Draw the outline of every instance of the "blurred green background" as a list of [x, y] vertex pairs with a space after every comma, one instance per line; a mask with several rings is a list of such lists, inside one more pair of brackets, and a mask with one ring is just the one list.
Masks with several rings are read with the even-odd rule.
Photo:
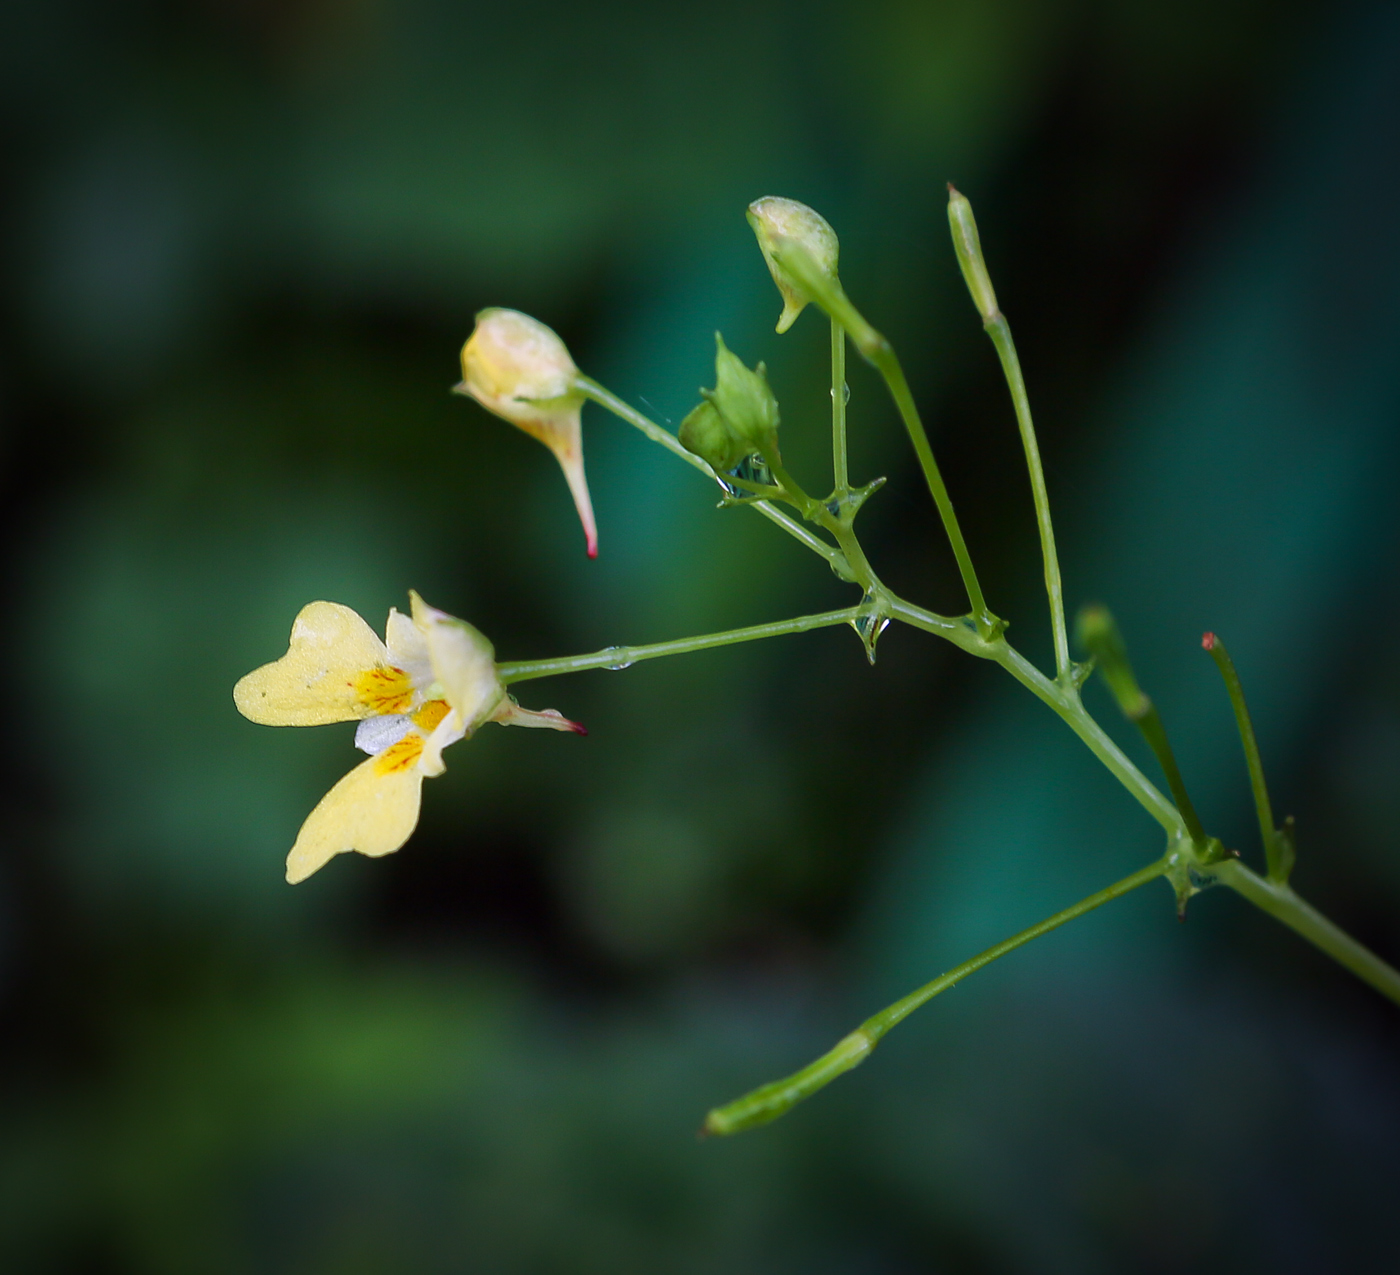
[[[1156, 886], [999, 964], [902, 1026], [869, 1064], [775, 1126], [727, 1143], [693, 1141], [704, 1109], [802, 1064], [871, 1011], [1001, 936], [1148, 861], [1158, 834], [1053, 718], [1000, 675], [909, 629], [888, 632], [871, 670], [854, 635], [839, 630], [533, 685], [524, 702], [584, 720], [589, 738], [492, 729], [450, 753], [412, 842], [387, 861], [345, 856], [293, 890], [281, 864], [302, 817], [354, 759], [350, 728], [272, 732], [237, 717], [232, 682], [282, 651], [295, 610], [316, 597], [352, 604], [377, 626], [410, 587], [484, 629], [507, 660], [643, 642], [848, 604], [850, 594], [810, 555], [593, 407], [584, 428], [602, 555], [588, 563], [558, 467], [541, 447], [447, 391], [477, 308], [513, 305], [555, 326], [588, 372], [673, 425], [709, 380], [716, 327], [746, 360], [766, 359], [784, 410], [784, 454], [814, 489], [827, 481], [825, 325], [810, 314], [779, 341], [778, 301], [741, 213], [770, 192], [812, 202], [840, 231], [846, 287], [903, 352], [992, 603], [1029, 655], [1049, 656], [1033, 520], [1008, 400], [948, 248], [944, 182], [969, 193], [1036, 404], [1071, 603], [1112, 603], [1210, 825], [1257, 860], [1245, 774], [1201, 629], [1228, 637], [1255, 707], [1277, 807], [1300, 819], [1299, 888], [1392, 961], [1400, 957], [1400, 501], [1400, 13], [1395, 5], [1248, 0], [922, 0], [497, 6], [445, 0], [10, 0], [0, 9], [5, 575], [16, 720], [6, 732], [6, 811], [0, 867], [0, 1265], [19, 1272], [950, 1272], [1389, 1272], [1400, 1268], [1400, 1015], [1234, 897], [1201, 896], [1183, 927]], [[888, 582], [941, 611], [962, 608], [956, 574], [883, 388], [852, 367], [852, 476], [891, 480], [862, 518], [869, 551]], [[1136, 757], [1105, 695], [1091, 701]]]

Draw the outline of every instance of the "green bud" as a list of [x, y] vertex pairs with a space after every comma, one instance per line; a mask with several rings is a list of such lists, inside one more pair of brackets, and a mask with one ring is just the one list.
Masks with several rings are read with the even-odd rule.
[[704, 460], [717, 472], [730, 471], [752, 452], [753, 448], [737, 437], [712, 402], [706, 399], [683, 420], [678, 431], [679, 441], [688, 451]]
[[1151, 700], [1140, 690], [1130, 664], [1123, 639], [1114, 619], [1106, 606], [1096, 605], [1086, 607], [1079, 612], [1076, 623], [1076, 639], [1080, 646], [1091, 654], [1125, 716], [1134, 721], [1141, 721], [1152, 709]]
[[977, 227], [970, 202], [949, 183], [949, 197], [948, 214], [956, 256], [975, 305], [984, 320], [988, 322], [996, 318], [999, 312], [996, 297], [983, 257]]
[[821, 273], [836, 282], [839, 247], [837, 236], [828, 222], [811, 208], [797, 201], [781, 197], [764, 197], [750, 204], [746, 216], [755, 233], [765, 261], [784, 301], [784, 307], [776, 328], [779, 334], [786, 332], [812, 298], [808, 295], [775, 258], [774, 247], [783, 240], [795, 243], [805, 250]]
[[721, 335], [717, 331], [716, 382], [714, 391], [703, 391], [705, 396], [714, 406], [736, 438], [745, 445], [744, 455], [775, 447], [779, 420], [778, 403], [767, 383], [765, 365], [759, 362], [756, 370], [751, 370], [725, 346]]

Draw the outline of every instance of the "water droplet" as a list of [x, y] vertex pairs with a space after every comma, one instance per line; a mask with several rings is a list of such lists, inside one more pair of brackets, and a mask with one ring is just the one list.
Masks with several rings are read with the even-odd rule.
[[861, 639], [869, 661], [873, 665], [876, 661], [876, 642], [890, 624], [890, 618], [883, 613], [878, 599], [868, 594], [863, 603], [861, 612], [849, 623]]
[[629, 668], [634, 661], [625, 657], [625, 648], [618, 646], [604, 648], [603, 654], [617, 657], [602, 667], [614, 671], [619, 671]]

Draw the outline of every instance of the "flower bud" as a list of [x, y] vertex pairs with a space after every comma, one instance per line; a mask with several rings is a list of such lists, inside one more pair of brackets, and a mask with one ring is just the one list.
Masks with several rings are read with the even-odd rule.
[[991, 322], [999, 313], [996, 297], [983, 257], [977, 227], [970, 202], [949, 183], [949, 197], [948, 214], [956, 256], [975, 305], [985, 322]]
[[596, 527], [584, 470], [581, 435], [581, 412], [584, 399], [576, 387], [577, 368], [562, 340], [548, 327], [532, 317], [511, 309], [489, 308], [477, 314], [475, 329], [461, 350], [463, 381], [453, 389], [474, 398], [484, 407], [544, 443], [557, 457], [572, 493], [587, 540], [588, 556], [597, 556]]
[[683, 420], [678, 432], [679, 441], [688, 451], [704, 460], [717, 472], [722, 473], [731, 470], [754, 450], [735, 434], [712, 402], [706, 399]]
[[779, 334], [786, 332], [811, 299], [775, 258], [774, 247], [782, 241], [793, 241], [805, 250], [821, 273], [836, 281], [839, 246], [837, 236], [828, 222], [811, 208], [797, 201], [781, 197], [765, 197], [750, 203], [747, 218], [756, 235], [761, 251], [785, 304], [776, 329]]
[[775, 447], [779, 418], [778, 403], [767, 383], [765, 365], [760, 362], [755, 370], [751, 370], [725, 346], [721, 336], [717, 331], [716, 384], [713, 391], [702, 391], [747, 454]]

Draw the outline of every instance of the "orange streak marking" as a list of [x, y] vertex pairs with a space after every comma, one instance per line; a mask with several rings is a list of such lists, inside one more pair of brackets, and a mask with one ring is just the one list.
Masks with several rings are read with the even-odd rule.
[[416, 765], [424, 749], [424, 738], [416, 733], [410, 733], [378, 755], [375, 760], [375, 772], [381, 776], [405, 771]]

